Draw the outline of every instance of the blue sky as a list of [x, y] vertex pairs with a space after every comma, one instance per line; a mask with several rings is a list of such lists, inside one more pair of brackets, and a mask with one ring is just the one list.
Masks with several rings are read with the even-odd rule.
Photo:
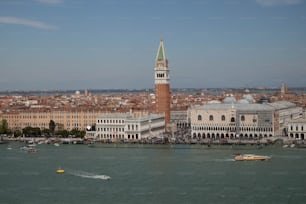
[[153, 0], [5, 0], [0, 0], [0, 90], [39, 90], [62, 89], [79, 89], [90, 88], [97, 89], [120, 88], [138, 89], [154, 87], [154, 62], [159, 43], [162, 34], [171, 72], [171, 88], [246, 87], [279, 87], [283, 81], [290, 87], [306, 87], [306, 0]]

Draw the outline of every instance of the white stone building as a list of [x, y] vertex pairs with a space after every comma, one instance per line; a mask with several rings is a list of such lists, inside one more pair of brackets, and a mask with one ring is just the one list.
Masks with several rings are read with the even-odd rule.
[[179, 129], [190, 128], [190, 112], [187, 110], [181, 110], [179, 111], [171, 111], [171, 123], [174, 123], [177, 127]]
[[295, 120], [288, 121], [288, 138], [290, 139], [303, 140], [305, 139], [306, 131], [306, 119], [301, 119], [303, 118]]
[[293, 120], [297, 120], [298, 119], [303, 118], [303, 108], [301, 107], [296, 106], [296, 104], [286, 101], [280, 101], [276, 102], [267, 104], [271, 106], [275, 109], [274, 119], [275, 117], [275, 132], [276, 136], [287, 136], [288, 134], [288, 122]]
[[157, 137], [164, 133], [165, 129], [165, 116], [163, 115], [144, 113], [139, 114], [135, 113], [106, 113], [98, 117], [96, 121], [96, 125], [95, 138], [103, 140], [110, 140], [114, 141], [119, 140], [139, 140], [152, 137]]
[[[198, 107], [193, 107], [190, 109], [191, 113], [191, 129], [193, 138], [208, 138], [212, 139], [233, 138], [257, 138], [277, 136], [286, 136], [288, 135], [297, 138], [302, 138], [303, 134], [299, 128], [299, 132], [292, 132], [289, 122], [299, 119], [303, 117], [303, 109], [290, 102], [282, 101], [272, 103], [260, 104], [249, 103], [249, 100], [240, 100], [238, 103], [233, 97], [229, 97], [224, 100], [225, 103], [217, 104], [208, 104]], [[293, 129], [297, 127], [293, 125]], [[304, 126], [298, 125], [302, 128]], [[289, 128], [291, 132], [289, 134]]]
[[225, 103], [221, 104], [207, 104], [203, 106], [194, 107], [190, 110], [191, 114], [191, 134], [193, 138], [204, 139], [219, 139], [228, 138], [232, 139], [239, 138], [255, 138], [270, 137], [274, 136], [274, 108], [268, 105], [264, 104], [242, 104], [236, 103], [228, 104]]

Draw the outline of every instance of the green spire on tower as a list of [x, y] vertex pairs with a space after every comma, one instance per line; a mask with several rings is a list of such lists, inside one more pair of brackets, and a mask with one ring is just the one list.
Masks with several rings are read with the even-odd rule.
[[166, 57], [164, 47], [162, 38], [161, 38], [159, 47], [157, 55], [156, 61], [162, 61], [166, 60]]

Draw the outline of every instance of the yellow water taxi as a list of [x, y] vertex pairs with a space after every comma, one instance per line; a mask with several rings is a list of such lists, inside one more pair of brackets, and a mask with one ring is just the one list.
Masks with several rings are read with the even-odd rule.
[[56, 173], [59, 174], [63, 174], [65, 172], [64, 169], [59, 168], [59, 169], [56, 170]]
[[262, 161], [271, 159], [271, 157], [267, 156], [260, 155], [248, 154], [239, 154], [234, 157], [235, 161]]

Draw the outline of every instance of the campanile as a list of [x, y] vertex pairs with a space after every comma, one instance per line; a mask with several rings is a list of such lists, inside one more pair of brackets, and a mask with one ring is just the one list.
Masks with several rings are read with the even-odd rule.
[[170, 119], [170, 87], [169, 83], [170, 79], [168, 64], [168, 60], [167, 60], [164, 47], [163, 41], [161, 38], [160, 42], [155, 62], [155, 87], [156, 107], [156, 112], [161, 114], [162, 113], [166, 114], [165, 115], [165, 123], [169, 125]]

